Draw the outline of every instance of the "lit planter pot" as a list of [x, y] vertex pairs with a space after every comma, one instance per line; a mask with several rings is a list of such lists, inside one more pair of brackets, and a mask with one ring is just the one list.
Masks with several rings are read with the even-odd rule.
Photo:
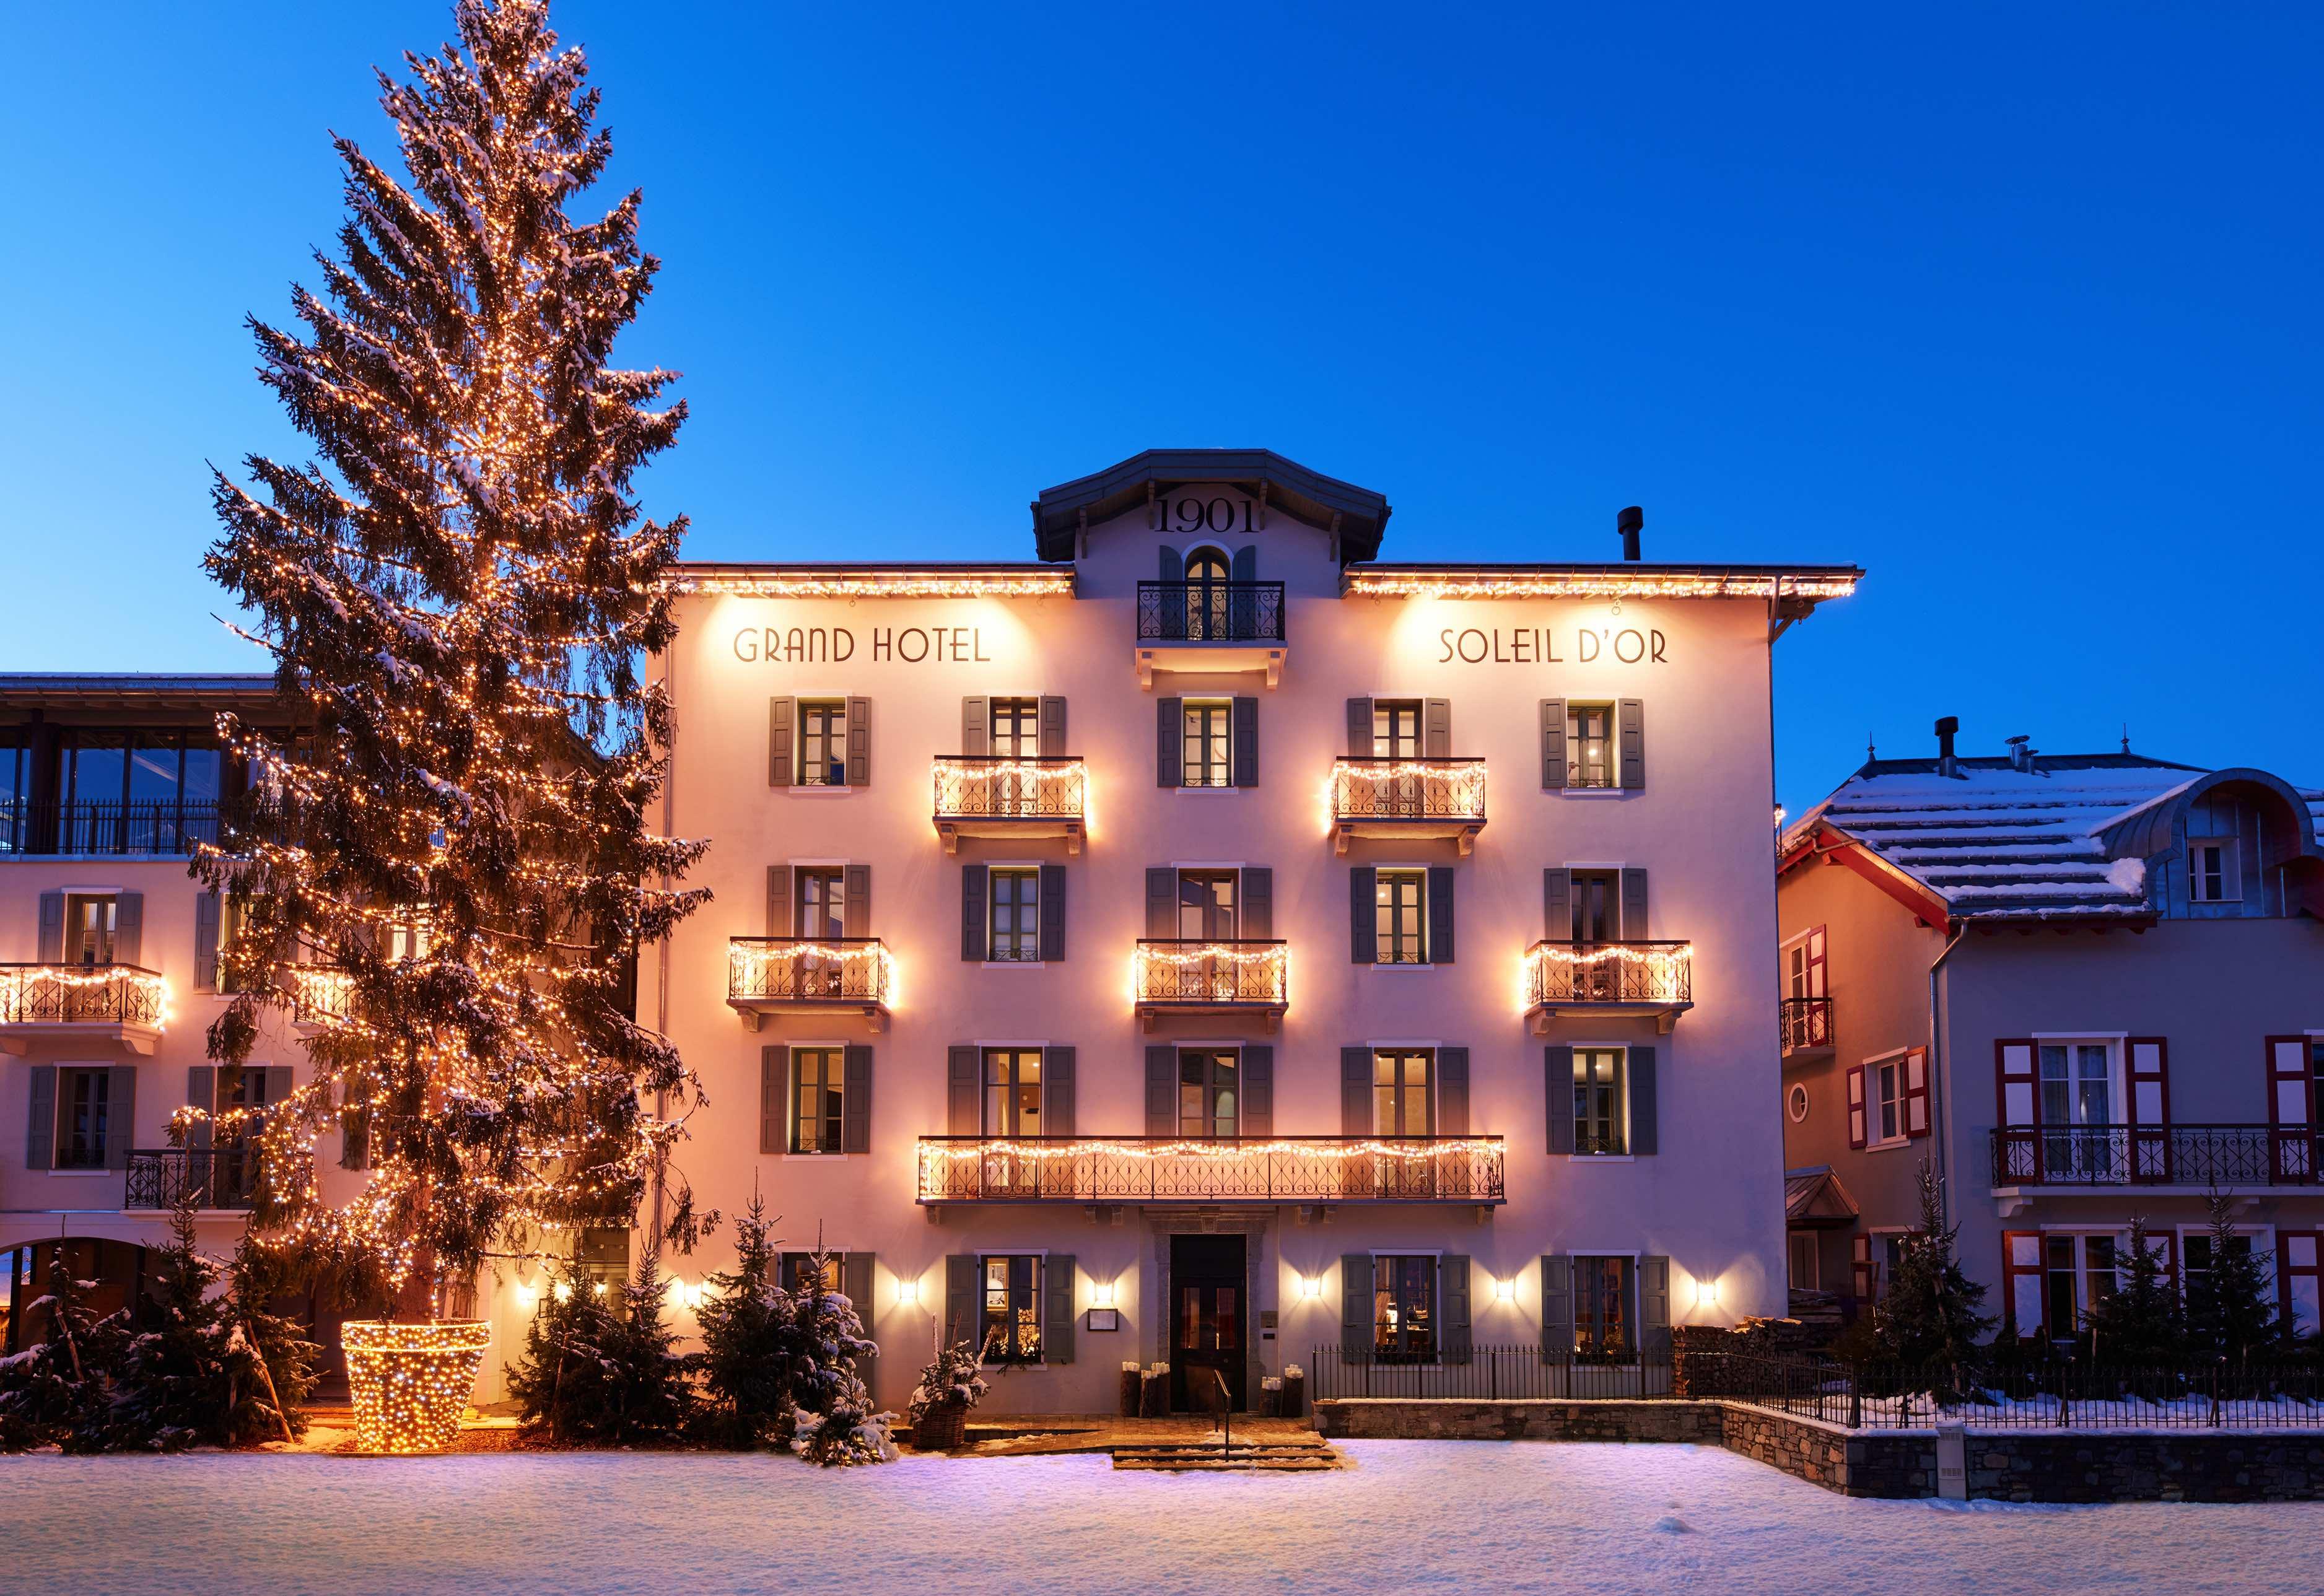
[[341, 1327], [355, 1417], [358, 1451], [381, 1453], [444, 1452], [452, 1445], [491, 1338], [491, 1325], [482, 1322], [347, 1322]]

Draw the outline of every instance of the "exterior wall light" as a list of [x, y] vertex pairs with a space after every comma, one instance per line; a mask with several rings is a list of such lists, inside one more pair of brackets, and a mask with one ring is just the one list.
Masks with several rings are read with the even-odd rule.
[[1494, 1294], [1497, 1300], [1503, 1303], [1513, 1303], [1515, 1298], [1516, 1282], [1515, 1278], [1500, 1278], [1496, 1280], [1494, 1287]]

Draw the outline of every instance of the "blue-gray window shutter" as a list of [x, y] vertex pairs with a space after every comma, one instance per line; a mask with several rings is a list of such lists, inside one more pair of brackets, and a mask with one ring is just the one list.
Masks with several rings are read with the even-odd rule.
[[1146, 899], [1145, 936], [1148, 939], [1175, 939], [1178, 931], [1176, 871], [1170, 867], [1148, 867], [1146, 873]]
[[1645, 761], [1643, 741], [1643, 702], [1636, 697], [1618, 700], [1618, 724], [1619, 748], [1619, 782], [1622, 789], [1643, 789], [1646, 784]]
[[56, 1121], [56, 1066], [42, 1065], [30, 1067], [30, 1101], [28, 1109], [26, 1168], [43, 1171], [53, 1167]]
[[786, 1125], [788, 1093], [786, 1048], [771, 1045], [761, 1047], [761, 1099], [760, 1151], [762, 1155], [776, 1155], [786, 1151]]
[[1649, 1255], [1639, 1259], [1639, 1321], [1642, 1328], [1641, 1349], [1648, 1358], [1667, 1358], [1672, 1351], [1670, 1266], [1667, 1256]]
[[962, 703], [962, 753], [966, 756], [982, 756], [990, 752], [988, 710], [988, 700], [983, 696], [964, 697]]
[[1656, 1047], [1633, 1045], [1627, 1051], [1629, 1135], [1628, 1150], [1634, 1155], [1651, 1155], [1658, 1153], [1657, 1112]]
[[867, 1338], [873, 1339], [872, 1329], [875, 1315], [873, 1300], [874, 1253], [852, 1251], [843, 1254], [841, 1260], [841, 1291], [850, 1299]]
[[1428, 932], [1427, 960], [1432, 964], [1452, 964], [1455, 959], [1454, 870], [1449, 866], [1430, 866], [1426, 877]]
[[1182, 766], [1184, 726], [1184, 702], [1181, 697], [1157, 698], [1157, 784], [1158, 788], [1176, 788], [1183, 785]]
[[62, 963], [64, 895], [61, 891], [44, 891], [39, 895], [36, 949], [36, 961], [42, 964]]
[[1372, 1055], [1370, 1047], [1344, 1046], [1341, 1051], [1342, 1136], [1369, 1137], [1373, 1132], [1372, 1086]]
[[870, 780], [872, 723], [871, 698], [867, 697], [850, 697], [846, 704], [846, 774], [848, 786], [866, 787]]
[[1186, 633], [1186, 603], [1185, 558], [1179, 550], [1164, 544], [1158, 550], [1158, 579], [1164, 586], [1157, 595], [1157, 611], [1154, 635], [1164, 641], [1183, 640]]
[[1539, 702], [1542, 768], [1542, 785], [1545, 789], [1562, 789], [1566, 784], [1567, 761], [1565, 747], [1566, 707], [1563, 698], [1544, 698]]
[[870, 1125], [872, 1095], [873, 1048], [869, 1044], [848, 1044], [843, 1055], [842, 1151], [849, 1154], [867, 1154], [871, 1151]]
[[201, 1111], [204, 1117], [189, 1128], [184, 1136], [184, 1147], [190, 1151], [208, 1151], [213, 1144], [212, 1127], [208, 1117], [217, 1108], [217, 1068], [210, 1066], [189, 1066], [187, 1100], [188, 1105]]
[[1148, 1137], [1174, 1138], [1177, 1129], [1177, 1071], [1175, 1047], [1166, 1045], [1148, 1045], [1146, 1049], [1146, 1115]]
[[1234, 550], [1230, 558], [1231, 580], [1236, 583], [1248, 584], [1258, 580], [1256, 570], [1256, 549], [1254, 545], [1246, 545]]
[[1158, 579], [1165, 583], [1183, 583], [1185, 575], [1184, 557], [1178, 549], [1164, 544], [1158, 548]]
[[797, 722], [797, 698], [778, 696], [770, 699], [770, 726], [769, 785], [785, 788], [793, 784], [795, 763], [794, 737]]
[[1239, 937], [1244, 940], [1268, 940], [1273, 938], [1271, 867], [1244, 867], [1240, 873]]
[[1572, 1358], [1574, 1347], [1571, 1258], [1565, 1255], [1543, 1255], [1539, 1259], [1542, 1300], [1541, 1350], [1545, 1363], [1569, 1363]]
[[947, 1134], [954, 1136], [975, 1137], [982, 1134], [981, 1060], [979, 1049], [972, 1045], [954, 1044], [947, 1047]]
[[142, 892], [124, 891], [115, 895], [115, 926], [114, 963], [130, 965], [142, 965], [142, 939], [143, 896]]
[[1545, 1047], [1545, 1089], [1547, 1109], [1547, 1130], [1546, 1150], [1550, 1155], [1571, 1154], [1574, 1151], [1574, 1113], [1572, 1047], [1563, 1045], [1552, 1045]]
[[1572, 872], [1568, 868], [1552, 867], [1545, 870], [1545, 924], [1544, 939], [1552, 942], [1570, 942], [1572, 938]]
[[1441, 1136], [1464, 1137], [1469, 1134], [1470, 1111], [1470, 1049], [1464, 1046], [1440, 1047], [1436, 1056], [1436, 1130]]
[[1351, 955], [1352, 963], [1361, 964], [1377, 963], [1378, 931], [1377, 867], [1358, 865], [1351, 868]]
[[766, 918], [765, 935], [770, 937], [781, 938], [795, 936], [797, 927], [792, 907], [792, 867], [787, 863], [777, 863], [767, 866]]
[[1431, 761], [1452, 758], [1449, 698], [1425, 698], [1423, 706], [1423, 757]]
[[1240, 789], [1259, 786], [1259, 698], [1238, 696], [1231, 702], [1231, 784]]
[[217, 987], [217, 967], [221, 921], [221, 902], [219, 893], [207, 890], [196, 899], [196, 942], [194, 953], [194, 987], [200, 991], [215, 991]]
[[1075, 1360], [1075, 1256], [1052, 1252], [1044, 1260], [1042, 1272], [1044, 1302], [1042, 1361], [1051, 1364], [1069, 1364]]
[[1229, 563], [1231, 587], [1229, 593], [1229, 636], [1239, 641], [1259, 636], [1256, 547], [1247, 545], [1233, 551]]
[[1622, 896], [1620, 934], [1624, 941], [1644, 941], [1650, 937], [1648, 906], [1648, 873], [1645, 867], [1625, 867], [1621, 872], [1621, 892]]
[[1045, 863], [1038, 871], [1039, 957], [1045, 964], [1063, 961], [1066, 955], [1065, 920], [1066, 890], [1066, 868], [1063, 863]]
[[116, 1065], [108, 1067], [106, 1147], [107, 1169], [125, 1171], [134, 1136], [137, 1070], [135, 1066]]
[[1360, 759], [1372, 757], [1375, 752], [1373, 699], [1367, 697], [1350, 697], [1346, 702], [1348, 756]]
[[1461, 1255], [1446, 1255], [1441, 1261], [1441, 1290], [1443, 1301], [1443, 1361], [1452, 1365], [1466, 1365], [1471, 1360], [1471, 1259]]
[[285, 1102], [292, 1088], [292, 1069], [286, 1066], [271, 1066], [264, 1068], [264, 1102], [270, 1108]]
[[1273, 1134], [1272, 1110], [1274, 1049], [1272, 1045], [1251, 1045], [1242, 1048], [1240, 1135], [1250, 1138], [1270, 1138]]
[[1341, 1356], [1342, 1363], [1360, 1366], [1371, 1362], [1373, 1331], [1373, 1259], [1369, 1252], [1350, 1252], [1341, 1257], [1342, 1310]]
[[871, 864], [865, 863], [848, 863], [844, 868], [843, 892], [843, 934], [848, 938], [862, 938], [872, 936], [870, 913], [871, 891]]
[[978, 1255], [971, 1253], [947, 1255], [945, 1261], [945, 1342], [948, 1346], [965, 1342], [973, 1348], [980, 1346], [982, 1339], [978, 1327]]
[[1042, 1049], [1042, 1135], [1051, 1137], [1075, 1135], [1076, 1048], [1071, 1046], [1047, 1046]]
[[982, 962], [988, 957], [988, 902], [989, 866], [980, 863], [965, 863], [962, 868], [961, 958], [967, 962]]
[[1038, 752], [1044, 757], [1064, 756], [1067, 751], [1067, 700], [1064, 696], [1044, 695], [1038, 699]]

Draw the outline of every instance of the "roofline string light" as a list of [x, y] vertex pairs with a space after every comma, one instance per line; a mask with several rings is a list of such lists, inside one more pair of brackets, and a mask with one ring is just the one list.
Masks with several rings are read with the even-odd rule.
[[1075, 589], [1073, 570], [1011, 571], [1002, 570], [945, 572], [936, 570], [857, 571], [769, 569], [675, 575], [665, 581], [665, 589], [674, 594], [778, 598], [945, 598], [1072, 596]]
[[1343, 588], [1348, 596], [1457, 598], [1461, 599], [1799, 598], [1820, 601], [1851, 596], [1858, 577], [1853, 571], [1805, 574], [1728, 571], [1492, 571], [1452, 568], [1438, 570], [1350, 570]]

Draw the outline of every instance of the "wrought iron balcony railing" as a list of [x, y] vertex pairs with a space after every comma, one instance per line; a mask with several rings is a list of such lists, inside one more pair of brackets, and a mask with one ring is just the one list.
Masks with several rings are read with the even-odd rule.
[[222, 806], [214, 801], [148, 800], [126, 802], [36, 802], [19, 798], [0, 800], [0, 855], [180, 856], [192, 854], [199, 844], [218, 843]]
[[1691, 1005], [1692, 943], [1679, 940], [1597, 942], [1544, 942], [1536, 943], [1526, 955], [1528, 1008], [1605, 1005], [1680, 1007]]
[[239, 1210], [252, 1207], [259, 1163], [254, 1148], [233, 1147], [216, 1149], [134, 1149], [128, 1154], [124, 1210], [162, 1210], [171, 1208], [189, 1193], [201, 1208]]
[[1377, 1202], [1498, 1204], [1504, 1200], [1501, 1137], [1378, 1138], [1318, 1137], [1193, 1139], [1139, 1137], [1005, 1138], [930, 1136], [919, 1139], [918, 1200], [921, 1204], [1035, 1202], [1125, 1203], [1187, 1201], [1272, 1203]]
[[1828, 1049], [1833, 1046], [1831, 999], [1785, 997], [1779, 1000], [1779, 1030], [1781, 1056], [1787, 1057], [1807, 1051]]
[[292, 1016], [294, 1024], [317, 1027], [345, 1023], [352, 1017], [355, 1002], [354, 977], [344, 970], [324, 966], [292, 965], [282, 971], [292, 995]]
[[2318, 1127], [2304, 1125], [2204, 1125], [2134, 1126], [2109, 1124], [1996, 1129], [1991, 1133], [1992, 1177], [1994, 1185], [2168, 1185], [2191, 1186], [2316, 1185], [2324, 1182]]
[[1085, 805], [1085, 765], [1082, 756], [945, 756], [935, 761], [934, 816], [938, 820], [1081, 820]]
[[786, 1005], [885, 1008], [891, 1000], [892, 962], [882, 940], [875, 937], [806, 938], [798, 937], [730, 938], [728, 1001], [737, 1006]]
[[1148, 938], [1137, 943], [1134, 984], [1136, 1003], [1141, 1010], [1254, 1008], [1279, 1011], [1287, 1006], [1287, 945], [1280, 939], [1217, 941]]
[[0, 1026], [113, 1025], [159, 1030], [167, 1020], [167, 988], [163, 977], [156, 972], [128, 964], [0, 964]]
[[1485, 817], [1486, 761], [1475, 758], [1435, 759], [1352, 758], [1337, 759], [1333, 769], [1333, 810], [1334, 822], [1462, 822], [1480, 826]]
[[1285, 641], [1283, 582], [1146, 582], [1138, 585], [1137, 641], [1141, 643], [1186, 643], [1227, 642], [1278, 644]]

